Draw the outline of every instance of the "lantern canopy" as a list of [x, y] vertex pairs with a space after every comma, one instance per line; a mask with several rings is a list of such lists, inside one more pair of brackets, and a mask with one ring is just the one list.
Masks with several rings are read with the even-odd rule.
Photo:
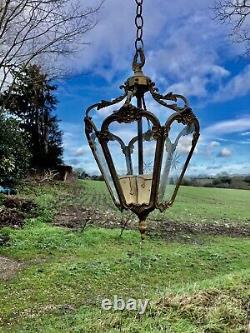
[[[145, 230], [145, 220], [149, 213], [156, 209], [163, 211], [173, 204], [184, 175], [195, 149], [199, 136], [199, 122], [190, 107], [186, 98], [172, 92], [164, 95], [160, 94], [154, 83], [149, 77], [145, 76], [142, 70], [145, 63], [145, 58], [143, 49], [142, 34], [137, 31], [136, 50], [133, 62], [134, 75], [128, 79], [122, 87], [124, 92], [121, 96], [110, 101], [104, 100], [89, 107], [86, 112], [85, 121], [85, 131], [91, 149], [111, 195], [115, 205], [121, 210], [130, 210], [138, 216], [140, 221], [140, 230], [143, 236]], [[172, 111], [172, 115], [163, 121], [157, 117], [153, 110], [149, 110], [146, 105], [150, 98], [162, 106]], [[98, 119], [102, 111], [106, 116], [106, 107], [110, 114], [103, 120], [94, 121], [93, 111], [98, 111]], [[137, 29], [142, 31], [142, 24], [137, 24]], [[116, 104], [123, 104], [116, 108]], [[111, 112], [109, 106], [113, 106]], [[139, 10], [140, 16], [143, 11]], [[137, 4], [141, 1], [136, 0]]]

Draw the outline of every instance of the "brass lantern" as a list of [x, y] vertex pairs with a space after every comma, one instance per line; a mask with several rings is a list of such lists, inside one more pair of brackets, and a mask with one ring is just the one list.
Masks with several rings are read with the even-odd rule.
[[[115, 205], [121, 210], [130, 210], [138, 216], [140, 223], [140, 229], [143, 239], [145, 232], [145, 221], [149, 213], [157, 208], [162, 212], [172, 206], [186, 170], [196, 146], [199, 136], [199, 123], [185, 97], [172, 93], [164, 95], [160, 94], [151, 79], [143, 74], [142, 70], [145, 63], [142, 38], [142, 26], [143, 21], [141, 17], [142, 10], [138, 8], [142, 6], [142, 1], [136, 0], [137, 4], [137, 14], [136, 18], [137, 28], [136, 51], [133, 62], [134, 75], [128, 79], [122, 87], [124, 94], [116, 99], [109, 101], [104, 100], [89, 107], [86, 112], [85, 121], [85, 131], [91, 149], [111, 195]], [[149, 96], [161, 105], [172, 111], [171, 116], [162, 122], [156, 115], [147, 108], [146, 100]], [[109, 110], [109, 114], [98, 127], [100, 120], [95, 122], [91, 112], [105, 109]], [[117, 108], [113, 109], [115, 105], [123, 103]], [[109, 106], [113, 106], [112, 111]]]

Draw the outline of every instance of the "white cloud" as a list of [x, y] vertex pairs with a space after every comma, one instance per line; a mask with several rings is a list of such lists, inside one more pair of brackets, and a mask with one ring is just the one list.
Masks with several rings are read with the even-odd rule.
[[[230, 77], [231, 73], [224, 67], [223, 63], [241, 52], [238, 45], [229, 43], [226, 38], [228, 26], [220, 25], [210, 18], [209, 11], [211, 0], [193, 0], [189, 2], [185, 0], [176, 0], [170, 4], [169, 2], [160, 0], [144, 1], [144, 11], [145, 27], [144, 31], [146, 55], [147, 59], [144, 73], [151, 76], [155, 80], [161, 91], [165, 89], [188, 96], [207, 97], [212, 85], [214, 91], [220, 87], [221, 99], [228, 95], [228, 91], [232, 90], [232, 97], [249, 92], [248, 88], [250, 80], [248, 78], [249, 65], [239, 75]], [[88, 34], [88, 38], [91, 44], [83, 49], [71, 59], [71, 64], [67, 59], [67, 67], [71, 66], [73, 74], [91, 70], [91, 73], [98, 74], [111, 82], [108, 84], [102, 84], [101, 89], [109, 89], [119, 85], [115, 81], [120, 81], [120, 77], [129, 75], [131, 71], [131, 62], [134, 50], [133, 45], [135, 34], [134, 20], [135, 10], [135, 2], [119, 0], [107, 0], [104, 4], [99, 23], [95, 29]], [[250, 116], [244, 116], [240, 118], [218, 122], [202, 130], [202, 136], [199, 142], [198, 158], [204, 159], [204, 171], [209, 162], [207, 150], [211, 149], [211, 156], [217, 160], [216, 155], [222, 150], [223, 144], [218, 142], [218, 136], [222, 137], [228, 134], [245, 132], [250, 131]], [[77, 125], [77, 129], [67, 127], [67, 132], [64, 140], [67, 147], [66, 156], [73, 157], [77, 149], [82, 146], [82, 141], [84, 136], [82, 128]], [[150, 101], [148, 109], [159, 115], [162, 122], [168, 115], [165, 108], [163, 113], [161, 108]], [[97, 168], [90, 152], [86, 147], [86, 159], [89, 163], [87, 168]], [[95, 118], [99, 123], [101, 117], [105, 116], [115, 108], [111, 107], [108, 111], [104, 109], [97, 112]], [[118, 129], [117, 134], [122, 135], [126, 142], [131, 135], [128, 131], [123, 132]], [[234, 143], [230, 142], [227, 149], [235, 151]], [[222, 166], [221, 170], [227, 169], [231, 166]], [[108, 90], [104, 90], [104, 98]], [[188, 145], [182, 149], [188, 150]], [[248, 81], [243, 85], [244, 79]]]
[[243, 136], [250, 136], [250, 131], [246, 131], [248, 132], [244, 132], [239, 135]]
[[192, 76], [188, 81], [184, 81], [176, 83], [168, 87], [168, 91], [188, 96], [196, 96], [203, 97], [207, 95], [206, 85], [208, 81], [207, 80], [206, 78], [196, 77], [198, 76]]
[[250, 166], [250, 162], [244, 162], [238, 163], [240, 162], [234, 162], [236, 163], [232, 163], [224, 164], [226, 163], [220, 164], [213, 163], [209, 164], [205, 163], [196, 164], [191, 165], [188, 170], [188, 175], [195, 176], [200, 175], [215, 176], [224, 172], [232, 175], [237, 174], [249, 174]]
[[[209, 90], [212, 84], [215, 90], [219, 89], [219, 93], [215, 97], [216, 101], [225, 98], [233, 98], [237, 95], [247, 94], [250, 80], [242, 87], [244, 79], [248, 79], [249, 66], [240, 74], [233, 78], [224, 86], [223, 80], [230, 75], [230, 71], [223, 67], [223, 62], [242, 52], [239, 45], [234, 44], [226, 38], [229, 31], [229, 26], [220, 24], [212, 19], [211, 0], [192, 0], [187, 4], [187, 0], [177, 0], [170, 3], [160, 0], [146, 1], [143, 6], [144, 22], [144, 38], [147, 61], [145, 67], [145, 73], [151, 76], [162, 92], [170, 91], [189, 96], [204, 98], [208, 97]], [[130, 75], [132, 58], [134, 53], [135, 27], [134, 23], [135, 5], [134, 1], [112, 0], [106, 0], [100, 14], [99, 22], [95, 28], [87, 34], [85, 40], [91, 41], [88, 46], [77, 45], [78, 51], [71, 58], [61, 59], [67, 70], [74, 74], [90, 71], [103, 77], [111, 83], [122, 76]], [[98, 0], [87, 0], [86, 4], [94, 5]], [[228, 92], [233, 87], [233, 94], [229, 97]]]
[[220, 143], [216, 141], [213, 141], [208, 145], [212, 148], [220, 146]]
[[[212, 83], [213, 84], [219, 84], [221, 81], [221, 79], [230, 75], [230, 72], [224, 68], [220, 66], [212, 64], [199, 64], [198, 62], [196, 69], [196, 73], [194, 73], [183, 80], [179, 82], [175, 83], [168, 88], [168, 91], [172, 91], [183, 94], [183, 95], [201, 97], [206, 97], [208, 93], [208, 85]], [[185, 71], [190, 74], [190, 69]]]
[[[90, 149], [86, 141], [85, 136], [82, 125], [75, 123], [65, 122], [61, 122], [61, 126], [64, 133], [63, 136], [64, 158], [65, 162], [74, 166], [75, 167], [84, 167], [85, 162], [90, 160], [91, 162], [92, 158]], [[85, 157], [86, 154], [86, 159]]]
[[83, 138], [83, 128], [81, 125], [73, 123], [63, 122], [62, 121], [61, 125], [63, 132], [63, 140], [64, 146], [65, 148], [74, 152], [81, 146]]
[[218, 157], [230, 157], [232, 155], [232, 151], [231, 150], [227, 148], [225, 148], [221, 149], [222, 150], [218, 153]]
[[85, 154], [85, 149], [81, 147], [79, 148], [75, 151], [74, 156], [78, 157], [86, 155]]
[[205, 148], [204, 152], [209, 155], [210, 155], [216, 150], [220, 147], [220, 143], [217, 141], [213, 141], [206, 143], [205, 141], [204, 145], [205, 147], [203, 148]]
[[216, 94], [213, 100], [217, 102], [222, 101], [226, 101], [231, 100], [235, 98], [244, 96], [250, 93], [250, 65], [248, 65], [237, 75], [230, 80], [226, 85], [222, 86], [221, 87]]
[[[176, 88], [191, 86], [191, 95], [204, 95], [206, 88], [207, 80], [212, 79], [219, 82], [223, 78], [229, 75], [228, 71], [221, 65], [220, 53], [228, 49], [233, 53], [239, 52], [238, 47], [224, 40], [229, 28], [225, 25], [220, 25], [211, 18], [211, 0], [192, 0], [187, 4], [187, 0], [177, 0], [170, 3], [160, 0], [146, 1], [143, 6], [144, 22], [144, 37], [147, 60], [145, 69], [153, 78], [163, 82], [170, 81], [170, 84], [176, 82], [180, 85]], [[87, 39], [92, 43], [82, 49], [79, 44], [79, 52], [70, 60], [66, 60], [67, 68], [71, 67], [74, 73], [91, 70], [111, 81], [117, 73], [124, 72], [129, 74], [134, 50], [135, 31], [134, 19], [136, 7], [134, 1], [112, 0], [107, 0], [102, 9], [99, 22], [95, 29], [88, 33]], [[197, 88], [200, 83], [200, 89]]]
[[250, 130], [250, 117], [247, 116], [242, 118], [237, 119], [233, 119], [216, 123], [215, 124], [208, 127], [203, 130], [203, 135], [207, 136], [208, 137], [216, 137], [220, 135], [226, 134], [239, 133], [241, 132]]
[[[190, 151], [192, 147], [193, 136], [187, 136], [189, 137], [184, 136], [186, 137], [181, 137], [178, 143], [177, 149], [176, 150], [178, 153], [185, 154], [187, 155]], [[196, 147], [194, 152], [196, 153], [198, 152], [197, 147]]]

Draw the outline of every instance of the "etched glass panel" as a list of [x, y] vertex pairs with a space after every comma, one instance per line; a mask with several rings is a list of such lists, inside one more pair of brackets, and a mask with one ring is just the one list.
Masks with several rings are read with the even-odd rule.
[[171, 125], [168, 137], [165, 140], [162, 163], [161, 170], [160, 181], [158, 193], [158, 203], [165, 203], [169, 202], [172, 198], [177, 184], [181, 181], [180, 177], [189, 154], [192, 148], [193, 137], [195, 130], [194, 124], [188, 125], [184, 125], [175, 121]]
[[156, 142], [152, 136], [152, 124], [144, 118], [142, 118], [142, 132], [141, 143], [143, 160], [142, 158], [142, 167], [139, 167], [139, 142], [137, 122], [118, 124], [115, 122], [111, 124], [109, 130], [111, 139], [108, 143], [108, 147], [112, 157], [113, 163], [117, 173], [126, 203], [138, 205], [145, 204], [149, 204], [151, 192], [153, 167], [154, 167], [155, 153]]
[[105, 157], [102, 147], [94, 131], [90, 136], [90, 138], [92, 143], [93, 151], [98, 163], [99, 168], [103, 176], [109, 190], [115, 202], [115, 203], [119, 204], [120, 203], [119, 199], [111, 174], [107, 163]]

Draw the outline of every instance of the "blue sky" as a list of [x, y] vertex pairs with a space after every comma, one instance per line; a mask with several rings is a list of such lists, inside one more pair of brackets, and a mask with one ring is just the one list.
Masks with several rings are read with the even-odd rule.
[[[157, 0], [152, 1], [146, 0], [144, 4], [144, 19], [145, 23], [144, 38], [147, 61], [144, 72], [154, 80], [162, 93], [171, 92], [182, 94], [189, 98], [191, 105], [201, 124], [201, 136], [198, 147], [188, 172], [195, 175], [205, 174], [214, 175], [224, 172], [235, 174], [250, 174], [250, 67], [249, 58], [244, 57], [244, 45], [232, 43], [228, 36], [230, 26], [221, 25], [213, 19], [212, 0], [176, 0], [172, 2]], [[131, 62], [134, 51], [135, 28], [134, 24], [135, 6], [134, 1], [106, 0], [99, 17], [99, 22], [95, 29], [88, 33], [83, 40], [91, 43], [83, 47], [79, 41], [79, 52], [64, 61], [65, 68], [72, 73], [67, 78], [58, 82], [57, 97], [59, 101], [57, 112], [64, 134], [64, 162], [92, 173], [97, 173], [97, 167], [88, 147], [84, 134], [83, 125], [84, 110], [90, 105], [103, 99], [109, 99], [119, 96], [121, 92], [119, 87], [131, 74]]]

